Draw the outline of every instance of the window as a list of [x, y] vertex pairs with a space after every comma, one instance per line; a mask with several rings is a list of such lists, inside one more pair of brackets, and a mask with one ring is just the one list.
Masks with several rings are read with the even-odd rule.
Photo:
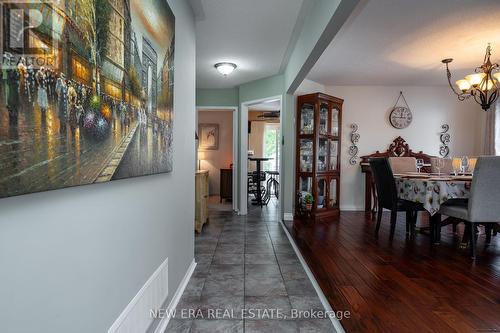
[[264, 157], [273, 159], [265, 162], [264, 161], [263, 170], [266, 171], [279, 171], [280, 149], [280, 145], [281, 141], [280, 136], [280, 123], [266, 123], [264, 130], [263, 147]]
[[89, 84], [91, 79], [90, 69], [84, 60], [79, 59], [76, 55], [73, 55], [72, 60], [72, 71], [73, 75], [77, 80], [86, 84]]

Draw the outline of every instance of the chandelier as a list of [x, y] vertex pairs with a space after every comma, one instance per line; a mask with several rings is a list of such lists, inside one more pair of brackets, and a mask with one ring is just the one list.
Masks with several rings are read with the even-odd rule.
[[481, 105], [482, 110], [487, 111], [498, 98], [500, 94], [500, 72], [498, 72], [500, 67], [497, 63], [493, 64], [490, 59], [491, 55], [491, 46], [488, 44], [483, 64], [475, 69], [474, 74], [467, 75], [464, 79], [456, 81], [459, 91], [457, 92], [451, 82], [451, 73], [449, 69], [449, 64], [454, 60], [450, 58], [441, 61], [446, 65], [446, 71], [449, 85], [460, 101], [473, 97], [476, 102]]

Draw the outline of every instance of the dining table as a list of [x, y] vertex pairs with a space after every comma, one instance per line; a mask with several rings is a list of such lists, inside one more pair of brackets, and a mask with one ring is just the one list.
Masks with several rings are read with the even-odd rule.
[[264, 161], [268, 161], [273, 159], [274, 158], [260, 157], [249, 157], [247, 158], [251, 161], [256, 162], [256, 169], [257, 185], [256, 200], [251, 204], [258, 205], [262, 208], [264, 204], [262, 196], [262, 191], [261, 193], [260, 186], [261, 182], [265, 180], [261, 178], [261, 162]]
[[440, 207], [450, 200], [457, 199], [467, 200], [470, 196], [472, 176], [468, 174], [462, 175], [434, 174], [422, 173], [407, 173], [403, 174], [394, 174], [399, 199], [406, 200], [422, 204], [423, 208], [429, 213], [430, 219], [430, 231], [432, 240], [434, 244], [439, 244], [440, 240], [440, 231], [444, 221], [441, 221]]

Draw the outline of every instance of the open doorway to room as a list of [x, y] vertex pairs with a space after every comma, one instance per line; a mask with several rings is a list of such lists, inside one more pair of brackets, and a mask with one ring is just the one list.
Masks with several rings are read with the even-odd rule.
[[197, 135], [198, 139], [197, 156], [197, 169], [207, 171], [208, 173], [208, 206], [211, 210], [220, 211], [231, 211], [234, 209], [233, 190], [234, 159], [235, 155], [234, 132], [235, 128], [233, 123], [235, 115], [234, 109], [223, 109], [199, 108], [197, 116]]
[[242, 206], [245, 199], [247, 212], [266, 215], [280, 216], [280, 186], [282, 137], [281, 132], [281, 97], [274, 97], [250, 103], [244, 103], [242, 107], [242, 119], [248, 127], [246, 132], [242, 132], [241, 149], [242, 173], [241, 186]]

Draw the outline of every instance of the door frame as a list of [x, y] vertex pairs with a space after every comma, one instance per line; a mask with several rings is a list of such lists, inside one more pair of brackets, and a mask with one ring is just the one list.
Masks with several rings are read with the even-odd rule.
[[253, 105], [273, 100], [278, 100], [280, 104], [280, 135], [281, 139], [280, 152], [280, 159], [279, 163], [280, 167], [280, 195], [279, 216], [282, 216], [284, 200], [283, 199], [284, 184], [282, 175], [284, 166], [283, 161], [283, 95], [276, 95], [260, 99], [242, 102], [240, 106], [240, 152], [239, 163], [240, 177], [239, 182], [240, 186], [239, 188], [240, 192], [239, 215], [247, 215], [248, 211], [248, 195], [247, 191], [248, 183], [248, 119], [249, 107]]
[[[232, 158], [233, 162], [232, 175], [233, 182], [232, 183], [232, 210], [239, 213], [238, 206], [238, 153], [239, 153], [238, 146], [238, 106], [227, 106], [223, 107], [211, 106], [196, 106], [196, 133], [198, 130], [198, 111], [231, 111], [232, 117], [233, 130], [232, 137]], [[196, 163], [198, 160], [198, 150], [196, 150]]]

